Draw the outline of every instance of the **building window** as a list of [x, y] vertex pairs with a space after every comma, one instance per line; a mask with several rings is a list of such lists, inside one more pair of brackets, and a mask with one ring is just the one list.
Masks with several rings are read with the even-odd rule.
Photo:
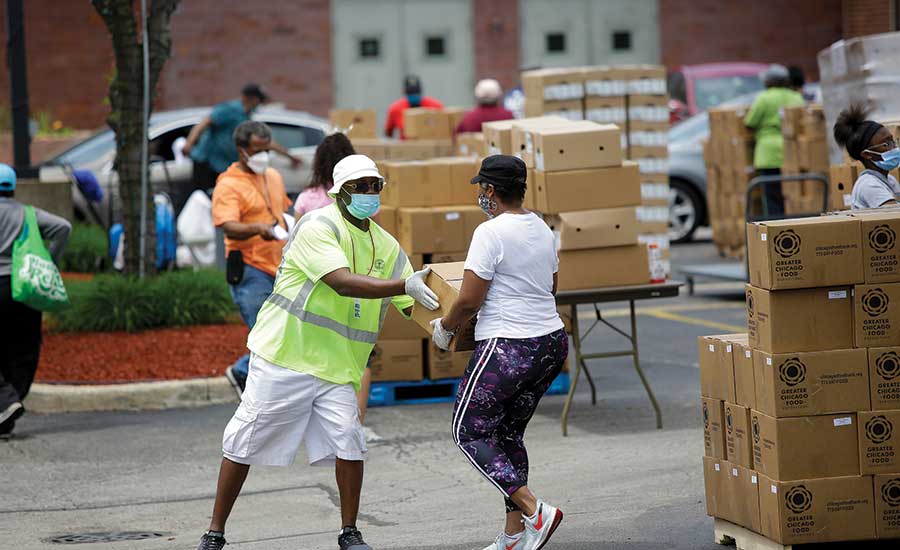
[[380, 38], [368, 37], [359, 39], [359, 57], [365, 59], [377, 59], [380, 55]]
[[566, 35], [563, 33], [546, 33], [546, 49], [547, 53], [566, 53]]
[[429, 57], [442, 57], [446, 55], [446, 41], [444, 36], [427, 36], [425, 40], [425, 45], [426, 55]]
[[631, 31], [615, 31], [612, 35], [612, 48], [616, 51], [627, 51], [632, 49], [632, 38]]

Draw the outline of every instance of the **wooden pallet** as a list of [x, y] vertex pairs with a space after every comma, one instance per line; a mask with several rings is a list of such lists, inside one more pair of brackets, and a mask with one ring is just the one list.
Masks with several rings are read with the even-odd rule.
[[714, 524], [715, 540], [716, 544], [723, 545], [735, 545], [736, 550], [792, 550], [793, 545], [783, 545], [769, 539], [750, 530], [724, 520], [716, 518]]

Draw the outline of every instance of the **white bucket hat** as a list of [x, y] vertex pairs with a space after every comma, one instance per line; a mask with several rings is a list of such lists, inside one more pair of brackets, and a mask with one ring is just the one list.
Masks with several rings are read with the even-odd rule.
[[475, 95], [477, 100], [484, 101], [496, 101], [502, 96], [502, 89], [498, 81], [494, 79], [483, 79], [478, 82], [475, 88]]
[[367, 156], [357, 154], [345, 157], [335, 165], [333, 172], [333, 186], [328, 192], [329, 195], [336, 195], [340, 192], [341, 188], [344, 183], [366, 177], [375, 177], [384, 181], [383, 177], [379, 172], [375, 162]]

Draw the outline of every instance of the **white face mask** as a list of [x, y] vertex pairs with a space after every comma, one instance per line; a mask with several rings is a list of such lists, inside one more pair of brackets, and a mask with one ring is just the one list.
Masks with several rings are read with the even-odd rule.
[[248, 157], [246, 162], [249, 168], [256, 174], [263, 174], [269, 166], [270, 156], [268, 151], [262, 151]]

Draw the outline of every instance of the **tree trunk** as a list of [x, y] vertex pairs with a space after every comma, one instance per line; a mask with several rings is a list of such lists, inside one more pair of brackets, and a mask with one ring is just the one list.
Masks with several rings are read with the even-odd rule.
[[[141, 147], [146, 137], [143, 132], [143, 68], [142, 37], [140, 32], [139, 3], [129, 0], [92, 0], [92, 4], [104, 21], [112, 39], [116, 68], [109, 90], [111, 112], [107, 120], [116, 137], [116, 159], [114, 165], [118, 175], [123, 210], [125, 238], [125, 268], [127, 273], [138, 273], [140, 257], [141, 178]], [[149, 13], [147, 18], [150, 60], [150, 104], [152, 108], [160, 73], [171, 52], [170, 18], [180, 0], [147, 0]], [[155, 269], [155, 211], [153, 203], [153, 186], [148, 192], [147, 211], [145, 270], [152, 273]]]

